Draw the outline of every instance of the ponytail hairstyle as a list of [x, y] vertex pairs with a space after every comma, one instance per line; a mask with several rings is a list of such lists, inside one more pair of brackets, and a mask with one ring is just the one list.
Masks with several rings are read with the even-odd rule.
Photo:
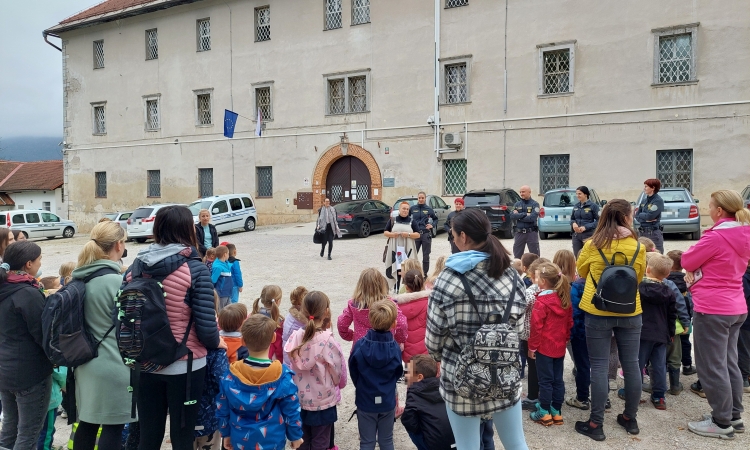
[[278, 303], [280, 302], [282, 295], [282, 291], [280, 287], [276, 285], [265, 285], [262, 290], [259, 298], [256, 299], [253, 305], [252, 313], [256, 314], [260, 312], [260, 303], [270, 312], [270, 317], [278, 324], [280, 324], [280, 312]]
[[552, 263], [542, 263], [537, 268], [537, 279], [544, 279], [559, 296], [563, 309], [569, 308], [571, 304], [570, 295], [570, 284], [567, 278], [556, 264]]
[[[27, 240], [14, 243], [8, 246], [3, 257], [3, 263], [0, 267], [0, 284], [6, 283], [8, 278], [8, 272], [13, 271], [20, 271], [24, 269], [25, 265], [29, 262], [37, 260], [41, 255], [41, 248], [36, 243]], [[28, 274], [33, 276], [34, 274]]]
[[511, 259], [508, 251], [491, 232], [491, 225], [485, 214], [481, 213], [478, 209], [470, 208], [455, 216], [452, 220], [452, 228], [456, 236], [463, 233], [479, 247], [475, 249], [489, 254], [487, 273], [489, 277], [496, 279], [500, 279], [503, 274], [510, 266]]
[[566, 249], [556, 251], [552, 262], [559, 267], [563, 275], [567, 278], [569, 283], [572, 283], [576, 278], [576, 261], [573, 251]]
[[303, 316], [307, 317], [307, 322], [304, 329], [304, 334], [301, 343], [291, 351], [290, 355], [298, 355], [301, 348], [314, 337], [316, 332], [325, 330], [329, 328], [331, 324], [330, 309], [330, 301], [327, 295], [320, 291], [311, 291], [306, 294], [302, 302], [301, 309]]
[[125, 232], [118, 222], [105, 221], [97, 224], [92, 230], [90, 234], [90, 239], [88, 240], [79, 254], [78, 259], [77, 267], [83, 267], [89, 265], [98, 260], [108, 259], [108, 254], [118, 242], [124, 242], [126, 238]]
[[13, 236], [12, 231], [8, 228], [0, 228], [0, 257], [2, 257], [5, 251], [10, 244], [10, 236]]
[[367, 268], [362, 271], [359, 279], [352, 297], [353, 302], [358, 309], [369, 309], [375, 303], [389, 298], [388, 292], [389, 292], [387, 280], [376, 268]]
[[404, 277], [404, 283], [406, 287], [409, 292], [418, 292], [424, 290], [424, 278], [420, 270], [409, 270]]
[[595, 231], [590, 239], [593, 246], [597, 249], [610, 249], [613, 240], [628, 237], [621, 235], [620, 228], [624, 228], [628, 230], [633, 238], [637, 239], [637, 235], [632, 226], [632, 220], [628, 220], [632, 215], [632, 207], [628, 201], [623, 199], [613, 199], [606, 204], [601, 211], [599, 220]]
[[737, 221], [744, 225], [750, 225], [750, 210], [744, 208], [744, 203], [740, 194], [732, 190], [720, 190], [712, 193], [711, 197], [716, 207], [720, 207]]

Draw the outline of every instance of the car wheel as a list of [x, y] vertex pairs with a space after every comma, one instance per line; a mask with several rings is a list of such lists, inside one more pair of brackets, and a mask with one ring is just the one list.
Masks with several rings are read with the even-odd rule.
[[549, 233], [545, 232], [539, 231], [539, 236], [540, 240], [544, 240], [548, 239]]
[[363, 221], [360, 227], [359, 231], [358, 236], [362, 238], [365, 238], [369, 236], [371, 232], [371, 226], [369, 222], [367, 221]]
[[437, 226], [436, 222], [430, 230], [431, 237], [434, 238], [437, 236], [437, 229], [436, 224]]
[[138, 243], [145, 243], [147, 239], [148, 238], [134, 238], [134, 240]]
[[75, 234], [75, 230], [71, 227], [66, 227], [63, 232], [63, 237], [66, 238], [72, 238], [74, 235]]
[[699, 231], [697, 231], [690, 234], [690, 238], [693, 240], [699, 240], [701, 236], [701, 232]]
[[247, 219], [244, 226], [245, 231], [254, 231], [256, 226], [254, 218], [251, 217]]

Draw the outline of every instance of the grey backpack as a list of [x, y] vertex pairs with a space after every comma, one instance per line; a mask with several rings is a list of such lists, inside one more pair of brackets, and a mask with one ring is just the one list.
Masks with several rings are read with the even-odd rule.
[[454, 386], [457, 393], [462, 397], [482, 401], [502, 399], [513, 400], [518, 395], [520, 378], [519, 337], [515, 326], [509, 323], [510, 314], [515, 296], [518, 275], [516, 271], [511, 285], [511, 294], [504, 312], [496, 311], [490, 312], [487, 318], [483, 319], [467, 279], [463, 274], [459, 275], [471, 304], [480, 318], [480, 326], [471, 342], [463, 348], [458, 358]]

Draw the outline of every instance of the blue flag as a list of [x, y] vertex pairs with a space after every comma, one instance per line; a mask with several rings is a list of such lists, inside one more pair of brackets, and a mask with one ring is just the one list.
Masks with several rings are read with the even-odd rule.
[[228, 138], [232, 138], [233, 136], [238, 114], [229, 110], [225, 109], [224, 124], [224, 136]]

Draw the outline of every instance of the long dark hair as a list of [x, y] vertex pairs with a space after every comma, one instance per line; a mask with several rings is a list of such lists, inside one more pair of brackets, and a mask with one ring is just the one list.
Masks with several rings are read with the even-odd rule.
[[[29, 241], [22, 241], [18, 242], [15, 242], [8, 246], [3, 257], [3, 262], [9, 264], [9, 270], [22, 270], [28, 261], [34, 261], [41, 256], [41, 248], [36, 243]], [[0, 284], [7, 283], [8, 273], [4, 268], [0, 267]]]
[[12, 231], [8, 228], [0, 228], [0, 257], [3, 256], [6, 249], [10, 244], [9, 240], [11, 235], [12, 235]]
[[485, 214], [476, 209], [471, 208], [463, 211], [462, 213], [455, 216], [452, 221], [452, 227], [457, 235], [463, 232], [473, 241], [481, 247], [476, 250], [490, 254], [489, 265], [487, 272], [489, 277], [498, 280], [510, 265], [511, 261], [509, 252], [491, 232], [491, 225]]
[[158, 211], [155, 217], [153, 229], [154, 240], [156, 244], [164, 245], [176, 243], [191, 247], [197, 248], [197, 243], [192, 212], [186, 206], [174, 205], [162, 208]]
[[595, 248], [600, 249], [610, 248], [612, 242], [619, 234], [618, 227], [623, 227], [628, 229], [634, 238], [637, 236], [631, 224], [627, 222], [627, 217], [632, 214], [632, 208], [629, 202], [623, 199], [613, 199], [606, 204], [601, 212], [597, 227], [591, 238], [592, 244]]

